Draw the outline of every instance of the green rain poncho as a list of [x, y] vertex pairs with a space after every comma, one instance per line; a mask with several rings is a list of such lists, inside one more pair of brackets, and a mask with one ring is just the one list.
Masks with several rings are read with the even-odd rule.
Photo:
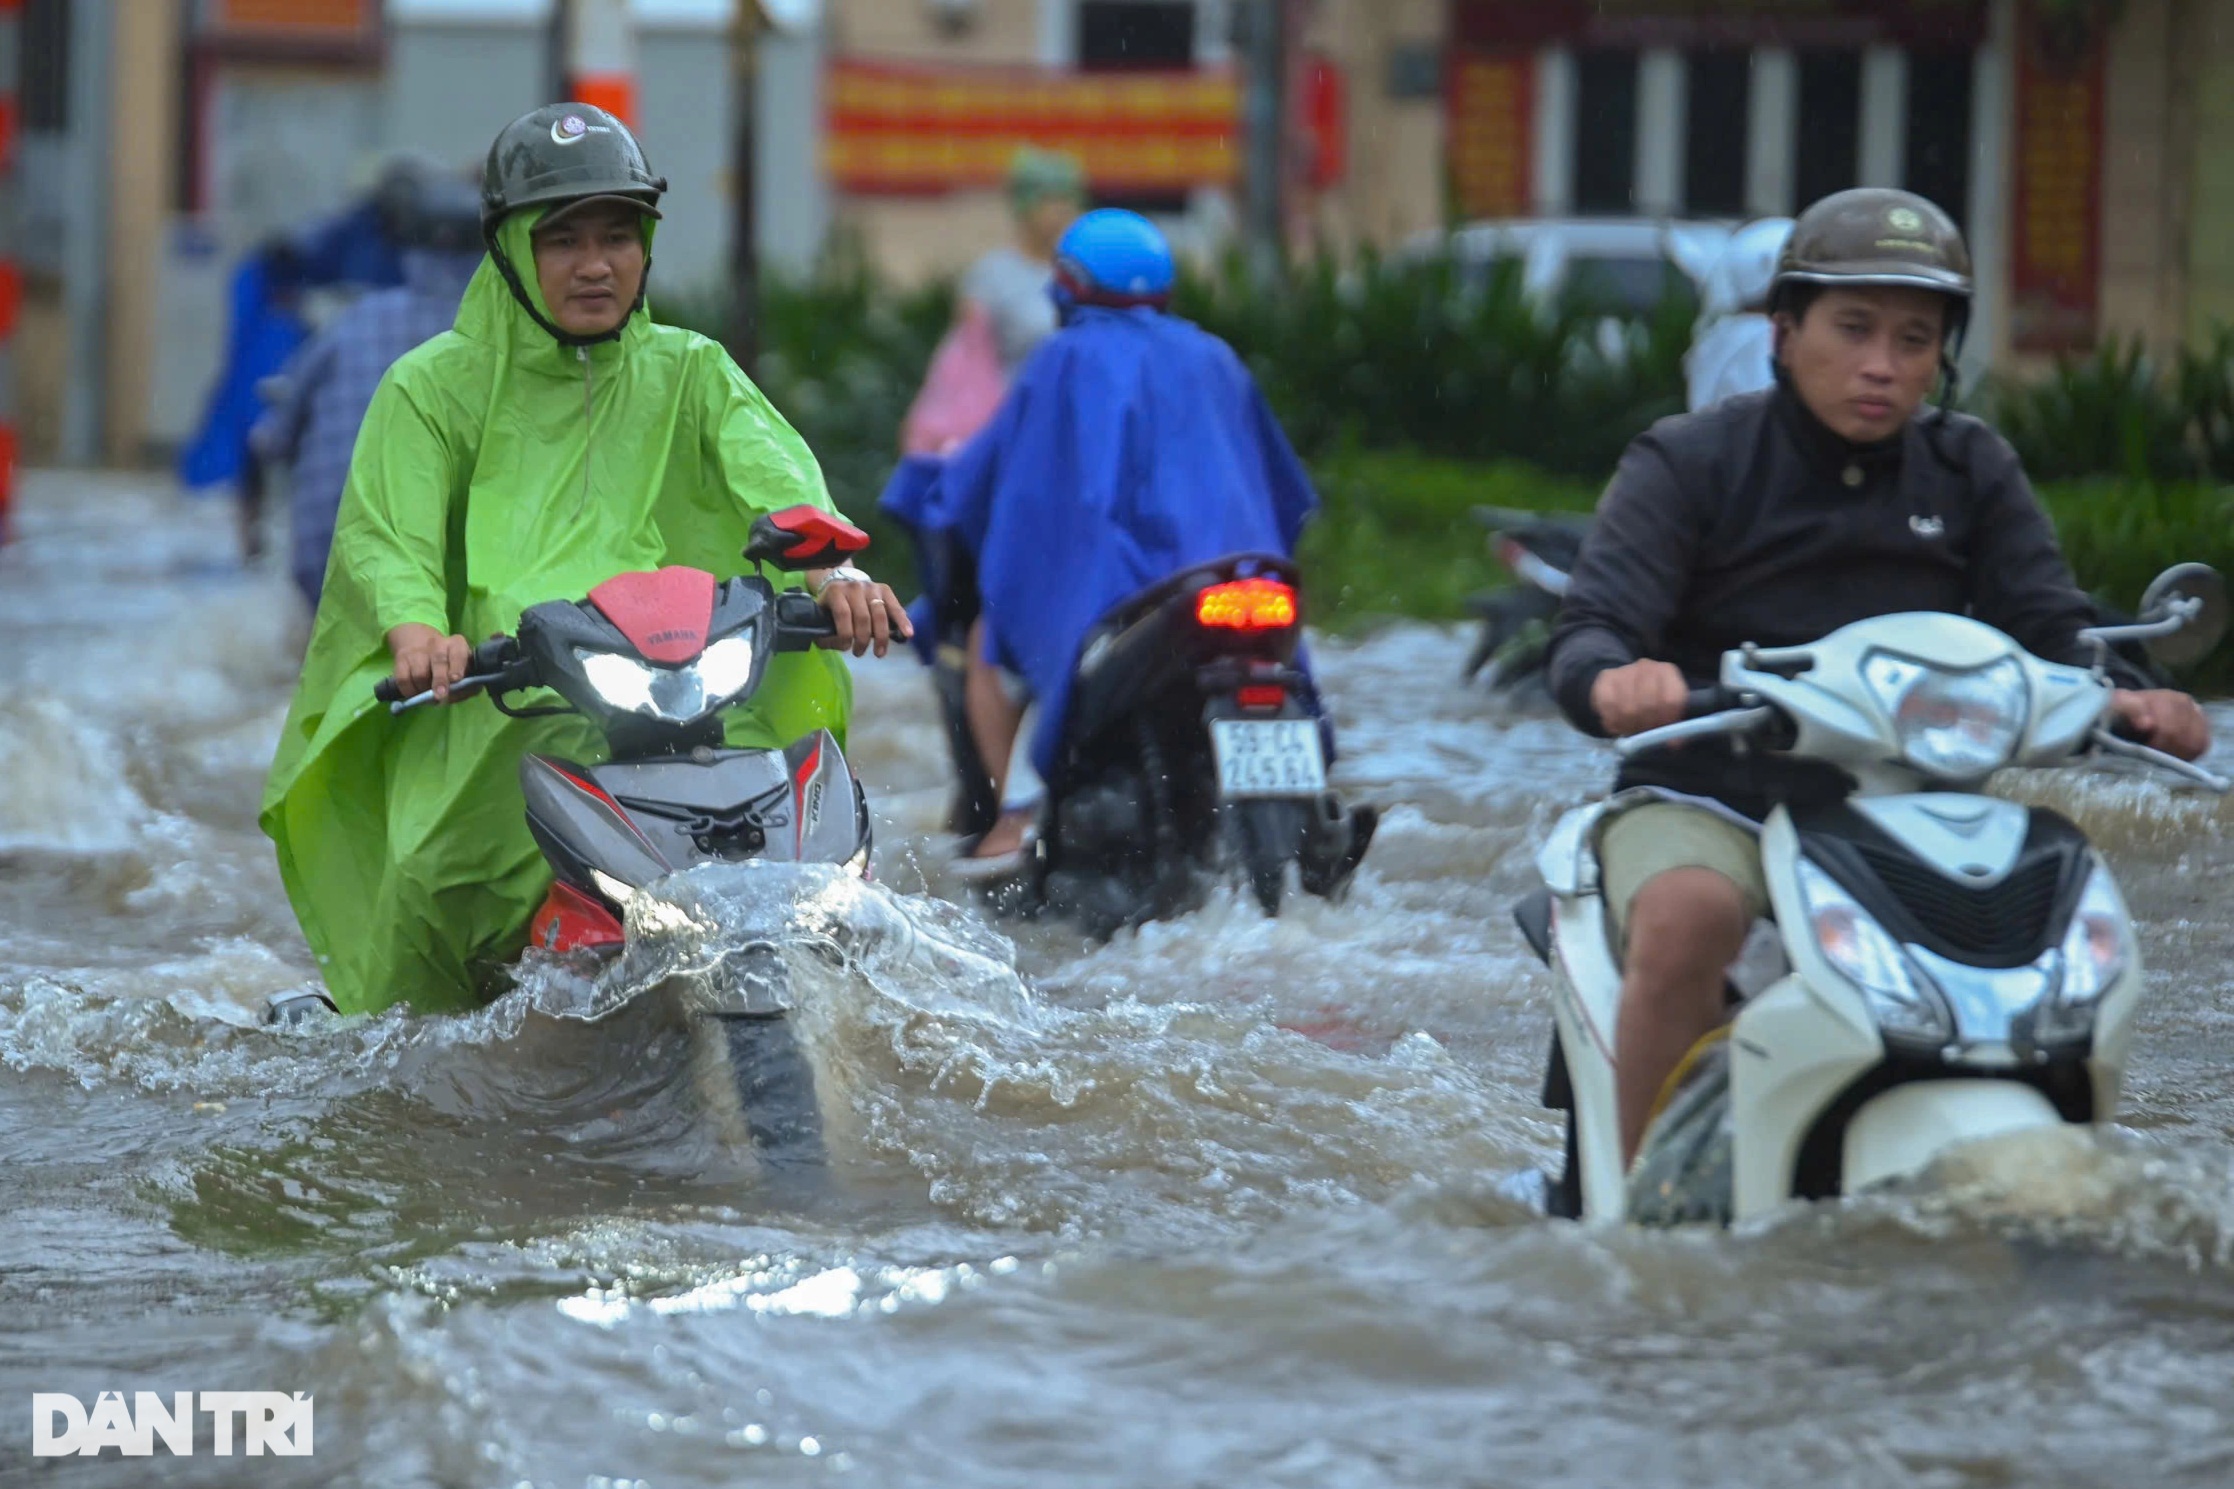
[[[260, 822], [275, 842], [284, 885], [335, 1002], [345, 1012], [377, 1010], [402, 999], [421, 1011], [470, 1007], [488, 972], [518, 951], [551, 876], [525, 825], [517, 763], [530, 750], [593, 762], [604, 757], [601, 735], [577, 716], [513, 721], [480, 698], [394, 717], [373, 702], [374, 684], [393, 670], [385, 633], [415, 622], [476, 640], [513, 629], [524, 608], [553, 599], [579, 599], [613, 574], [679, 564], [734, 576], [754, 518], [797, 503], [831, 506], [812, 453], [717, 344], [635, 313], [618, 341], [567, 349], [535, 324], [486, 258], [463, 299], [454, 329], [399, 359], [376, 392], [356, 445], [312, 642], [265, 790]], [[776, 657], [760, 692], [728, 720], [729, 741], [743, 747], [779, 746], [821, 726], [844, 735], [850, 677], [834, 652]], [[540, 211], [508, 218], [499, 239], [535, 295], [530, 232]]]

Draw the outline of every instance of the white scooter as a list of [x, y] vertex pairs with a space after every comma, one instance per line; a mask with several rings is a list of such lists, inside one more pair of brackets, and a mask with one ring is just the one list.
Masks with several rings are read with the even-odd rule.
[[[2043, 662], [1988, 625], [1955, 614], [1905, 613], [1855, 622], [1804, 648], [1738, 648], [1723, 656], [1720, 687], [1695, 691], [1687, 720], [1619, 742], [1624, 756], [1707, 734], [1840, 765], [1858, 784], [1846, 801], [1824, 810], [1775, 809], [1759, 829], [1774, 924], [1759, 924], [1729, 979], [1736, 1011], [1712, 1079], [1666, 1103], [1630, 1175], [1621, 1166], [1613, 1054], [1621, 978], [1599, 885], [1596, 845], [1603, 824], [1642, 792], [1568, 812], [1538, 854], [1545, 887], [1515, 910], [1525, 936], [1554, 973], [1555, 1034], [1544, 1102], [1569, 1113], [1565, 1171], [1545, 1196], [1553, 1215], [1650, 1221], [1749, 1219], [1796, 1197], [1826, 1198], [1916, 1173], [1954, 1145], [2021, 1129], [2108, 1120], [2115, 1112], [2143, 971], [2129, 916], [2113, 876], [2076, 827], [2057, 813], [1978, 794], [1998, 768], [2066, 764], [2094, 751], [2142, 761], [2222, 793], [2228, 780], [2115, 735], [2104, 725], [2114, 686], [2105, 671]], [[2226, 627], [2226, 590], [2210, 568], [2182, 564], [2152, 583], [2137, 624], [2084, 632], [2100, 648], [2143, 640], [2159, 662], [2179, 667], [2211, 650]]]

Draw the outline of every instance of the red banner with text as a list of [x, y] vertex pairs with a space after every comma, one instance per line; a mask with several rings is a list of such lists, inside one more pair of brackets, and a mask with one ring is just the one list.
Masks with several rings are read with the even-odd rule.
[[1493, 218], [1526, 215], [1532, 212], [1535, 62], [1533, 53], [1459, 53], [1451, 63], [1446, 90], [1449, 169], [1455, 205], [1463, 218]]
[[2012, 348], [2023, 353], [2059, 353], [2091, 349], [2098, 333], [2105, 77], [2104, 48], [2098, 36], [2080, 36], [2040, 24], [2039, 7], [2029, 3], [2021, 9], [2015, 73], [2015, 139], [2010, 268]]
[[1101, 191], [1158, 192], [1235, 183], [1240, 165], [1239, 92], [1233, 76], [1224, 70], [1095, 72], [971, 65], [927, 66], [844, 60], [831, 64], [827, 80], [826, 166], [838, 189], [862, 194], [920, 194], [1000, 185], [1017, 148], [1027, 146], [1066, 151], [1079, 158], [1093, 187]]

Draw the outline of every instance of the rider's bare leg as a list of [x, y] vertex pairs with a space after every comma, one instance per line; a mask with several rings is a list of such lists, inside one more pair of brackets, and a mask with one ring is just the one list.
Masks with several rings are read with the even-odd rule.
[[1702, 866], [1669, 869], [1646, 881], [1633, 896], [1626, 913], [1626, 959], [1616, 1037], [1617, 1099], [1624, 1166], [1633, 1161], [1661, 1088], [1693, 1044], [1725, 1021], [1725, 971], [1739, 954], [1751, 926], [1743, 893], [1726, 875]]
[[[981, 761], [985, 764], [996, 799], [1004, 799], [1012, 757], [1027, 705], [1013, 696], [997, 668], [983, 659], [983, 620], [971, 627], [967, 648], [968, 656], [965, 684], [965, 712]], [[1024, 834], [1034, 814], [1031, 810], [1006, 809], [977, 845], [974, 857], [994, 857], [1021, 848]]]

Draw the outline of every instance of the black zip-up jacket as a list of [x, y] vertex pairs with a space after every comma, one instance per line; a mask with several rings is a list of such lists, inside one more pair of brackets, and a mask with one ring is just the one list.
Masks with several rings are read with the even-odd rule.
[[[2045, 660], [2090, 665], [2094, 652], [2076, 634], [2096, 620], [2010, 445], [1975, 418], [1929, 412], [1880, 446], [1851, 446], [1819, 421], [1783, 386], [1660, 422], [1630, 445], [1601, 501], [1562, 604], [1547, 660], [1552, 690], [1563, 712], [1579, 729], [1605, 735], [1589, 699], [1598, 673], [1646, 657], [1674, 663], [1696, 688], [1717, 681], [1722, 653], [1750, 641], [1771, 647], [1807, 644], [1856, 619], [1907, 611], [1963, 612], [1994, 626]], [[1741, 757], [1724, 740], [1647, 753], [1623, 766], [1617, 786], [1649, 784], [1716, 799], [1759, 819], [1777, 802], [1835, 801], [1851, 787], [1845, 773], [1827, 764], [1758, 752]]]

